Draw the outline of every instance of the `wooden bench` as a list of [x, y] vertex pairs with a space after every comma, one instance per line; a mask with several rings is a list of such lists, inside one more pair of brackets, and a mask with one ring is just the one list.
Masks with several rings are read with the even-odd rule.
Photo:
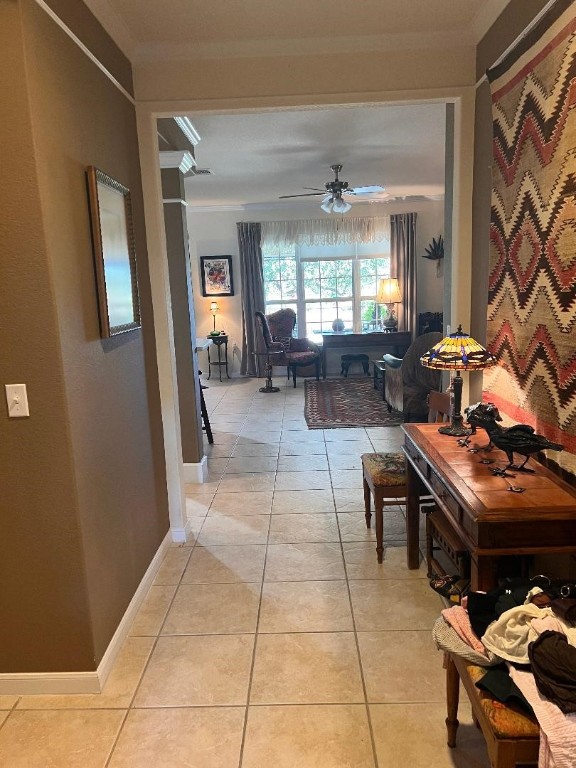
[[515, 768], [517, 764], [537, 764], [539, 749], [539, 727], [536, 720], [519, 709], [497, 702], [486, 692], [476, 687], [475, 683], [485, 674], [486, 670], [452, 653], [446, 653], [447, 729], [447, 744], [452, 748], [456, 746], [456, 736], [459, 723], [457, 718], [458, 712], [460, 680], [464, 686], [471, 704], [474, 721], [484, 735], [490, 762], [492, 768]]

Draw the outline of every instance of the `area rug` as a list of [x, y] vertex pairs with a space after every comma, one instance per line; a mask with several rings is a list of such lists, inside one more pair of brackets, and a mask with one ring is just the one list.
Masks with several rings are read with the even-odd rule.
[[402, 414], [388, 413], [387, 404], [382, 401], [382, 394], [373, 388], [372, 378], [335, 378], [317, 381], [313, 380], [305, 380], [305, 406], [304, 411], [305, 419], [310, 429], [326, 429], [348, 427], [368, 427], [397, 426], [403, 422]]

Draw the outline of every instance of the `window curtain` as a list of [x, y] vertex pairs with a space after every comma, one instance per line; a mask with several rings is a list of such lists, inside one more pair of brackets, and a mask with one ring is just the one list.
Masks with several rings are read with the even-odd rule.
[[242, 352], [241, 375], [259, 376], [262, 368], [261, 362], [262, 358], [253, 353], [259, 351], [259, 330], [255, 312], [265, 310], [263, 278], [263, 264], [261, 246], [261, 223], [241, 222], [237, 224], [242, 287]]
[[416, 333], [417, 310], [416, 303], [417, 299], [416, 272], [416, 213], [390, 215], [390, 276], [398, 278], [402, 301], [398, 308], [398, 328], [412, 331], [413, 337]]
[[381, 242], [390, 239], [390, 216], [383, 217], [363, 217], [329, 218], [313, 220], [276, 221], [262, 222], [262, 242], [272, 245], [334, 246], [348, 244]]

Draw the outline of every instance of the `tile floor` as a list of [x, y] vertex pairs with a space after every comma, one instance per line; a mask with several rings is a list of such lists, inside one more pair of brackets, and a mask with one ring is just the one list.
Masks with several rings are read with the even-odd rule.
[[303, 381], [294, 389], [282, 380], [279, 394], [259, 394], [263, 380], [233, 379], [222, 383], [211, 381], [205, 393], [216, 443], [207, 449], [209, 474], [205, 484], [187, 486], [187, 511], [195, 534], [187, 545], [170, 548], [102, 694], [70, 696], [0, 696], [0, 768], [350, 768], [487, 768], [484, 740], [472, 724], [465, 699], [461, 705], [458, 749], [449, 751], [445, 743], [444, 678], [441, 655], [433, 645], [430, 629], [441, 608], [440, 599], [428, 588], [424, 568], [410, 572], [405, 565], [405, 527], [402, 507], [390, 506], [385, 513], [385, 561], [379, 566], [376, 561], [374, 534], [365, 528], [359, 455], [364, 451], [397, 449], [402, 439], [401, 428], [308, 430], [303, 417]]

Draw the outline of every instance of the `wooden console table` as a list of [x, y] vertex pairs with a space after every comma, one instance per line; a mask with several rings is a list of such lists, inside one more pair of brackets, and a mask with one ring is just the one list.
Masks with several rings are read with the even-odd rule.
[[[576, 552], [576, 490], [533, 459], [528, 464], [535, 474], [514, 472], [515, 478], [495, 477], [490, 471], [490, 466], [506, 466], [507, 460], [502, 450], [494, 449], [489, 453], [473, 453], [459, 445], [455, 437], [439, 434], [437, 424], [404, 424], [405, 440], [403, 448], [407, 461], [407, 546], [408, 567], [414, 569], [419, 567], [419, 501], [421, 495], [431, 494], [459, 538], [471, 554], [471, 586], [473, 590], [488, 590], [497, 585], [497, 558], [506, 555]], [[479, 430], [470, 447], [479, 447], [488, 443], [484, 430]], [[527, 488], [522, 494], [509, 491], [510, 484]], [[487, 457], [496, 461], [493, 465], [480, 464], [481, 460]]]
[[322, 354], [321, 358], [322, 376], [326, 379], [326, 362], [328, 349], [340, 349], [347, 348], [354, 351], [360, 348], [374, 348], [379, 350], [381, 354], [388, 352], [400, 357], [406, 352], [412, 340], [412, 333], [408, 331], [399, 332], [372, 332], [368, 333], [332, 332], [322, 332]]

